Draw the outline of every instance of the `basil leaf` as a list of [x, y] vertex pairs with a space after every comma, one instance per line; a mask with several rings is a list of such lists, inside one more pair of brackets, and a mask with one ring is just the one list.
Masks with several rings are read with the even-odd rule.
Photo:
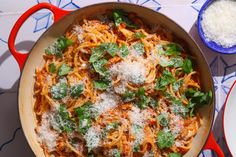
[[53, 100], [54, 99], [59, 100], [67, 96], [67, 83], [65, 82], [60, 82], [58, 83], [54, 86], [51, 88], [51, 92]]
[[107, 60], [105, 59], [101, 59], [99, 60], [92, 63], [94, 64], [92, 64], [96, 72], [100, 74], [101, 76], [105, 76], [108, 75], [108, 70], [104, 67], [107, 62]]
[[69, 39], [65, 38], [67, 37], [62, 36], [58, 38], [57, 43], [58, 46], [60, 50], [63, 50], [69, 46], [73, 44], [73, 42]]
[[73, 42], [69, 39], [65, 38], [67, 37], [61, 36], [63, 37], [58, 38], [56, 42], [51, 45], [47, 48], [45, 49], [45, 53], [48, 55], [54, 55], [58, 57], [61, 57], [62, 56], [62, 52], [69, 46], [73, 44]]
[[128, 15], [129, 14], [121, 10], [115, 10], [113, 13], [113, 19], [116, 27], [117, 25], [117, 27], [122, 23], [126, 25], [126, 26], [132, 28], [136, 28], [137, 26], [127, 17]]
[[135, 32], [134, 35], [135, 38], [138, 39], [145, 38], [147, 36], [141, 32]]
[[124, 44], [122, 44], [122, 45], [119, 52], [120, 52], [120, 53], [123, 58], [127, 56], [129, 53], [128, 47]]
[[59, 67], [58, 74], [59, 76], [63, 76], [68, 74], [70, 72], [71, 68], [71, 67], [64, 63]]
[[140, 87], [137, 92], [137, 96], [145, 95], [145, 89], [142, 87]]
[[183, 80], [179, 80], [179, 81], [174, 82], [172, 88], [173, 86], [173, 91], [175, 92], [179, 90], [179, 89], [183, 84]]
[[112, 154], [114, 157], [121, 157], [121, 154], [118, 149], [115, 149]]
[[181, 157], [183, 156], [179, 153], [171, 153], [167, 156], [170, 157]]
[[92, 53], [90, 57], [89, 62], [92, 63], [102, 58], [105, 54], [105, 49], [102, 47], [95, 47], [97, 48], [93, 48], [92, 51], [91, 49]]
[[183, 63], [183, 59], [180, 57], [173, 57], [169, 59], [163, 58], [164, 57], [160, 58], [160, 60], [159, 64], [163, 67], [177, 67], [175, 68], [179, 67], [182, 67]]
[[56, 71], [56, 67], [54, 63], [50, 63], [52, 64], [49, 64], [49, 72], [51, 73], [55, 73]]
[[180, 55], [182, 50], [184, 49], [178, 44], [174, 43], [168, 43], [170, 44], [163, 45], [163, 47], [165, 51], [165, 53], [164, 54], [168, 56], [173, 56]]
[[137, 43], [133, 45], [133, 48], [139, 55], [143, 55], [145, 51], [144, 48], [144, 44], [140, 42]]
[[126, 91], [125, 92], [122, 96], [122, 100], [125, 102], [129, 102], [134, 100], [135, 98], [135, 93], [134, 92]]
[[90, 109], [92, 104], [90, 103], [92, 102], [86, 102], [85, 104], [80, 107], [79, 107], [75, 109], [75, 113], [76, 113], [79, 120], [78, 130], [81, 134], [85, 135], [83, 134], [86, 134], [87, 131], [92, 125], [91, 113]]
[[163, 67], [168, 67], [173, 66], [173, 62], [170, 60], [166, 58], [160, 57], [159, 64]]
[[154, 110], [157, 106], [158, 108], [158, 104], [157, 100], [153, 99], [155, 98], [150, 98], [149, 106], [150, 105]]
[[109, 53], [113, 58], [119, 50], [119, 48], [117, 44], [115, 43], [104, 43], [100, 45], [103, 49]]
[[156, 83], [156, 88], [155, 86], [156, 90], [163, 90], [167, 88], [165, 87], [171, 83], [175, 82], [175, 79], [172, 75], [168, 70], [164, 70], [162, 76], [158, 78], [158, 79]]
[[163, 55], [165, 55], [165, 52], [162, 45], [161, 44], [157, 44], [159, 45], [156, 45], [156, 48], [158, 52], [158, 54]]
[[123, 20], [119, 12], [118, 11], [114, 11], [113, 13], [113, 17], [115, 25], [116, 26], [118, 27], [123, 21]]
[[185, 92], [185, 96], [188, 98], [191, 98], [192, 103], [194, 103], [200, 105], [208, 104], [210, 101], [212, 97], [212, 91], [207, 92], [205, 93], [197, 90], [197, 89], [190, 88]]
[[92, 102], [89, 101], [85, 103], [81, 106], [75, 109], [75, 111], [78, 117], [81, 118], [85, 118], [90, 117], [90, 109], [92, 105]]
[[87, 130], [92, 126], [92, 121], [90, 117], [86, 118], [80, 118], [79, 121], [78, 130], [81, 134], [85, 135], [83, 134], [86, 134]]
[[189, 97], [189, 102], [187, 106], [187, 107], [190, 111], [190, 116], [191, 118], [194, 114], [195, 107], [196, 108], [200, 106], [203, 105], [210, 103], [210, 102], [212, 98], [212, 92], [210, 91], [205, 93], [197, 90], [198, 89], [189, 88], [185, 93], [185, 95], [188, 99]]
[[166, 126], [167, 126], [169, 122], [168, 121], [168, 115], [166, 114], [160, 114], [157, 118], [159, 122], [160, 125], [165, 127]]
[[172, 66], [176, 68], [184, 66], [183, 65], [183, 59], [180, 57], [173, 57], [172, 59], [171, 57]]
[[181, 100], [173, 100], [172, 103], [172, 111], [176, 114], [180, 115], [184, 117], [186, 117], [189, 112], [190, 111], [188, 107], [186, 107], [183, 105]]
[[138, 143], [136, 143], [133, 147], [133, 151], [135, 152], [139, 152], [140, 148], [140, 144]]
[[176, 100], [174, 96], [167, 92], [164, 92], [165, 98], [169, 100], [170, 101], [175, 101]]
[[78, 97], [82, 94], [84, 87], [82, 84], [77, 84], [79, 85], [75, 85], [71, 87], [70, 92], [71, 97], [76, 98], [74, 97]]
[[169, 132], [159, 131], [157, 135], [157, 144], [160, 149], [169, 148], [174, 144], [174, 136]]
[[59, 108], [53, 117], [53, 119], [51, 123], [52, 127], [59, 132], [72, 132], [75, 128], [75, 124], [73, 120], [71, 120], [70, 116], [69, 118], [69, 114], [67, 110], [65, 105], [60, 105]]
[[185, 59], [182, 66], [183, 72], [188, 74], [189, 73], [193, 71], [192, 64], [192, 63], [190, 59]]
[[140, 95], [137, 101], [137, 104], [140, 109], [144, 109], [147, 108], [149, 102], [149, 98], [145, 95], [141, 95], [141, 97]]
[[110, 81], [105, 79], [100, 80], [96, 81], [93, 82], [94, 86], [95, 89], [104, 90], [108, 89], [110, 86]]

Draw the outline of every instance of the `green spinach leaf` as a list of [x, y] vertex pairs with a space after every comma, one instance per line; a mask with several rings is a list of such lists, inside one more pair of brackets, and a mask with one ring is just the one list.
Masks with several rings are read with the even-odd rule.
[[205, 93], [198, 90], [197, 89], [189, 88], [185, 93], [185, 97], [189, 99], [189, 103], [188, 103], [187, 107], [190, 111], [190, 116], [191, 118], [194, 114], [195, 107], [196, 108], [206, 104], [210, 103], [210, 102], [212, 98], [212, 91], [210, 91]]
[[160, 114], [157, 118], [160, 125], [166, 127], [164, 126], [168, 126], [169, 121], [168, 120], [168, 115], [166, 114]]
[[59, 67], [58, 74], [59, 76], [63, 76], [68, 74], [71, 70], [71, 67], [64, 63]]
[[52, 64], [49, 64], [49, 72], [51, 73], [55, 73], [56, 71], [56, 67], [54, 63], [50, 63]]
[[182, 66], [183, 72], [188, 74], [189, 73], [193, 71], [192, 64], [192, 63], [190, 59], [185, 59]]
[[128, 47], [124, 44], [122, 44], [121, 48], [120, 46], [120, 51], [119, 51], [121, 55], [123, 58], [127, 56], [129, 53]]
[[52, 86], [51, 90], [52, 98], [58, 100], [59, 100], [67, 96], [67, 83], [63, 81], [60, 81], [60, 82], [53, 86]]
[[157, 144], [160, 149], [169, 148], [174, 144], [174, 136], [169, 132], [159, 131], [157, 135]]
[[108, 71], [105, 67], [105, 65], [107, 62], [107, 60], [105, 59], [101, 59], [96, 61], [92, 64], [96, 72], [100, 74], [100, 75], [104, 77], [104, 76], [108, 75]]
[[163, 46], [165, 53], [164, 54], [168, 56], [176, 56], [181, 54], [181, 52], [183, 49], [179, 44], [173, 43], [168, 43], [170, 44], [163, 45]]
[[90, 51], [92, 51], [89, 61], [91, 63], [95, 62], [100, 59], [105, 55], [105, 49], [102, 47], [99, 46], [94, 48]]
[[149, 105], [154, 109], [156, 109], [157, 106], [158, 108], [158, 101], [156, 99], [152, 98], [151, 98], [150, 99]]
[[156, 88], [155, 86], [156, 90], [163, 90], [167, 88], [165, 87], [171, 83], [175, 82], [175, 79], [172, 75], [168, 70], [164, 70], [162, 76], [158, 78], [158, 79], [156, 83]]
[[135, 32], [134, 37], [137, 39], [145, 38], [147, 36], [141, 32]]
[[145, 51], [144, 48], [144, 44], [140, 42], [137, 43], [136, 42], [133, 46], [133, 48], [139, 55], [143, 55]]
[[160, 58], [160, 62], [159, 62], [162, 67], [177, 67], [175, 68], [180, 67], [182, 67], [183, 63], [183, 59], [181, 57], [177, 56], [178, 57], [173, 57], [169, 59], [164, 58]]
[[122, 100], [125, 102], [129, 102], [134, 100], [135, 98], [135, 93], [134, 92], [126, 91], [125, 92], [122, 96]]
[[113, 17], [115, 25], [116, 26], [118, 27], [121, 23], [125, 24], [125, 25], [130, 28], [134, 28], [138, 27], [128, 18], [128, 13], [125, 12], [121, 10], [114, 10], [113, 15]]
[[53, 128], [59, 132], [72, 132], [75, 128], [75, 124], [74, 122], [70, 117], [65, 105], [60, 105], [59, 108], [55, 114], [54, 113], [53, 119], [51, 123]]
[[103, 79], [95, 81], [93, 83], [95, 89], [104, 90], [108, 89], [111, 85], [111, 84], [110, 80], [103, 78]]
[[71, 97], [76, 98], [74, 97], [79, 97], [82, 93], [84, 89], [84, 86], [82, 84], [78, 84], [73, 86], [70, 88], [70, 93]]
[[172, 88], [173, 86], [173, 91], [175, 92], [179, 90], [179, 89], [183, 84], [183, 80], [179, 80], [175, 82], [174, 81]]
[[65, 38], [67, 37], [61, 36], [63, 37], [58, 38], [56, 42], [48, 47], [48, 48], [45, 49], [45, 53], [48, 55], [54, 55], [58, 57], [61, 57], [62, 56], [62, 52], [69, 46], [73, 44], [73, 42], [69, 39]]
[[85, 135], [87, 131], [92, 125], [92, 120], [91, 113], [90, 109], [92, 104], [91, 102], [86, 102], [85, 104], [80, 107], [76, 108], [75, 111], [79, 120], [79, 124], [78, 129], [79, 132], [84, 135], [84, 133]]
[[103, 49], [107, 52], [113, 57], [114, 57], [119, 50], [119, 48], [117, 44], [115, 43], [104, 43], [99, 46], [102, 47], [102, 49]]

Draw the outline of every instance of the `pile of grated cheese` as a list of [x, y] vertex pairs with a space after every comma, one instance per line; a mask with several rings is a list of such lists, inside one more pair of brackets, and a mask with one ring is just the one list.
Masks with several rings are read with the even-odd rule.
[[49, 152], [50, 152], [54, 151], [57, 145], [57, 140], [59, 135], [55, 132], [50, 129], [50, 119], [51, 113], [47, 112], [42, 115], [42, 120], [41, 125], [38, 130], [38, 135], [40, 140], [41, 140], [40, 142], [45, 144], [47, 147]]
[[114, 89], [116, 93], [124, 93], [126, 90], [126, 86], [128, 82], [135, 84], [140, 84], [144, 83], [144, 82], [146, 78], [146, 68], [144, 64], [136, 61], [132, 61], [126, 60], [113, 65], [109, 70], [110, 70], [112, 76], [116, 76], [121, 79], [121, 83]]
[[87, 146], [89, 150], [89, 151], [93, 149], [94, 148], [98, 147], [99, 144], [101, 139], [100, 138], [100, 129], [99, 127], [95, 127], [93, 126], [92, 128], [91, 126], [87, 132], [84, 137], [86, 141]]
[[219, 0], [221, 1], [216, 1], [211, 4], [204, 12], [202, 16], [202, 20], [201, 22], [203, 31], [205, 36], [209, 41], [213, 41], [218, 44], [226, 48], [236, 45], [236, 1], [230, 0]]
[[119, 63], [118, 63], [114, 65], [110, 68], [110, 70], [113, 75], [117, 75], [121, 77], [122, 80], [124, 80], [137, 84], [143, 83], [145, 80], [145, 76], [146, 70], [145, 65], [139, 62], [133, 61], [135, 62], [128, 61], [124, 61]]
[[140, 109], [134, 106], [132, 106], [132, 110], [128, 112], [129, 118], [132, 124], [138, 125], [142, 127], [143, 126], [144, 126], [145, 121], [144, 110], [142, 113]]
[[114, 108], [117, 107], [119, 101], [119, 97], [111, 93], [103, 93], [99, 95], [98, 98], [97, 102], [93, 105], [92, 112], [96, 112], [99, 116], [100, 115], [104, 113], [109, 110]]

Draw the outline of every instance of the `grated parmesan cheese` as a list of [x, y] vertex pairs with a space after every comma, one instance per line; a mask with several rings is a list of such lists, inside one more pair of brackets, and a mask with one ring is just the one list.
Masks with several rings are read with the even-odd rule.
[[135, 84], [140, 84], [144, 83], [145, 79], [146, 68], [145, 65], [139, 62], [133, 61], [134, 62], [128, 61], [124, 61], [119, 63], [118, 63], [112, 66], [110, 69], [111, 74], [119, 77], [123, 81], [127, 81], [131, 82]]
[[93, 149], [94, 148], [98, 147], [101, 139], [100, 138], [100, 128], [98, 127], [91, 127], [87, 132], [84, 137], [86, 141], [87, 146], [89, 150], [89, 151]]
[[99, 95], [98, 98], [97, 102], [93, 105], [93, 108], [91, 108], [92, 112], [96, 113], [96, 114], [100, 115], [111, 109], [115, 108], [117, 106], [119, 101], [119, 97], [111, 93], [103, 93]]
[[140, 109], [134, 106], [133, 106], [131, 111], [129, 111], [128, 116], [129, 114], [129, 118], [131, 122], [131, 123], [139, 126], [143, 126], [144, 125], [145, 119], [143, 114], [144, 113], [140, 111]]
[[236, 1], [226, 0], [219, 0], [221, 1], [216, 1], [211, 4], [205, 11], [202, 16], [202, 28], [204, 33], [207, 40], [216, 42], [218, 44], [223, 46], [224, 47], [230, 47], [236, 45]]
[[84, 31], [82, 27], [79, 25], [75, 25], [73, 28], [73, 33], [77, 34], [77, 38], [80, 43], [81, 43], [85, 40], [83, 40], [83, 35]]
[[121, 83], [114, 87], [114, 91], [119, 94], [122, 94], [126, 92], [126, 85], [127, 85], [123, 80]]
[[131, 111], [128, 112], [129, 118], [130, 120], [132, 125], [131, 130], [132, 135], [134, 135], [135, 139], [133, 143], [132, 142], [133, 147], [134, 147], [140, 144], [143, 140], [145, 135], [144, 132], [144, 126], [146, 119], [145, 120], [146, 110], [141, 111], [140, 109], [134, 106], [133, 106], [131, 110]]
[[183, 144], [180, 140], [176, 140], [175, 142], [175, 146], [178, 147], [182, 147], [183, 145]]
[[184, 126], [183, 118], [181, 116], [177, 115], [173, 116], [170, 120], [170, 122], [171, 130], [174, 135], [178, 135], [180, 132], [184, 127], [183, 124]]
[[41, 141], [40, 141], [41, 143], [46, 145], [49, 151], [49, 152], [54, 151], [57, 145], [57, 142], [58, 134], [50, 129], [50, 119], [52, 118], [48, 117], [52, 114], [48, 113], [44, 113], [42, 116], [42, 120], [41, 125], [38, 130], [38, 135]]

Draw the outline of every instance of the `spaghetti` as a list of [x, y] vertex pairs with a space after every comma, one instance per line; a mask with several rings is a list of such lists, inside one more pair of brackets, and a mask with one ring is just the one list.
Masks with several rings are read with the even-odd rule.
[[116, 9], [112, 14], [112, 18], [108, 16], [102, 20], [85, 20], [74, 24], [69, 28], [64, 37], [60, 37], [57, 41], [46, 49], [44, 57], [45, 63], [43, 67], [36, 69], [34, 93], [36, 101], [34, 107], [38, 125], [35, 130], [39, 137], [39, 141], [44, 151], [46, 156], [76, 156], [80, 157], [89, 156], [111, 156], [118, 157], [122, 156], [133, 157], [183, 156], [191, 147], [191, 143], [201, 124], [201, 118], [195, 109], [202, 105], [210, 103], [211, 92], [202, 93], [197, 70], [193, 70], [192, 63], [185, 51], [179, 44], [173, 42], [173, 37], [168, 31], [161, 29], [151, 30], [134, 13], [126, 13]]

